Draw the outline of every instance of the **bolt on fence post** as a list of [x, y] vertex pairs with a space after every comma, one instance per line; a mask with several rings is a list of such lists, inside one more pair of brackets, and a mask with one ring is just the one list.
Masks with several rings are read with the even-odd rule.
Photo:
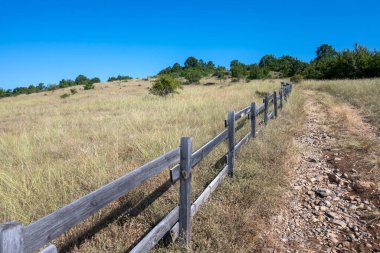
[[278, 116], [277, 107], [277, 95], [276, 91], [274, 91], [273, 96], [274, 111], [274, 116], [276, 117]]
[[228, 144], [229, 148], [228, 155], [228, 174], [231, 178], [232, 177], [234, 172], [235, 154], [235, 112], [229, 112], [228, 117]]
[[192, 141], [190, 137], [182, 137], [180, 147], [180, 185], [179, 208], [179, 234], [181, 238], [185, 247], [189, 248], [191, 240], [191, 196], [191, 188], [192, 170], [191, 165], [192, 145]]
[[251, 136], [252, 138], [256, 137], [256, 103], [254, 102], [252, 103], [251, 104], [250, 112], [251, 126]]
[[269, 100], [267, 95], [263, 100], [264, 104], [264, 120], [265, 126], [268, 122], [268, 110]]
[[15, 222], [11, 222], [4, 224], [0, 225], [0, 252], [3, 253], [20, 253], [24, 252], [24, 229], [23, 225]]

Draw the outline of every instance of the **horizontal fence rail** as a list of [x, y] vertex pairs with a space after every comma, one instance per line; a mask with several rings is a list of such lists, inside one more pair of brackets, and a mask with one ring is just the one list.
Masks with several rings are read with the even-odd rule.
[[[196, 214], [200, 207], [228, 174], [231, 178], [234, 174], [235, 162], [235, 154], [240, 151], [241, 147], [257, 135], [257, 125], [262, 123], [267, 124], [269, 120], [278, 117], [278, 109], [282, 109], [292, 90], [292, 84], [282, 82], [279, 92], [274, 92], [263, 99], [263, 105], [257, 106], [255, 102], [237, 112], [230, 112], [225, 122], [226, 129], [194, 152], [192, 152], [192, 141], [190, 137], [182, 137], [180, 146], [113, 181], [42, 218], [26, 226], [13, 222], [0, 225], [0, 253], [31, 253], [46, 246], [40, 253], [52, 253], [57, 252], [57, 248], [49, 243], [104, 207], [114, 201], [118, 199], [169, 167], [174, 166], [170, 171], [170, 177], [173, 184], [180, 180], [179, 204], [172, 211], [150, 230], [145, 236], [130, 252], [148, 252], [167, 234], [171, 235], [173, 241], [180, 237], [184, 247], [190, 247], [192, 217]], [[191, 191], [192, 171], [195, 166], [212, 151], [227, 139], [228, 143], [228, 151], [225, 156], [223, 168], [195, 201], [191, 204]], [[235, 134], [246, 122], [250, 118], [250, 130], [241, 140], [236, 141]], [[263, 121], [257, 123], [257, 117], [263, 113]]]

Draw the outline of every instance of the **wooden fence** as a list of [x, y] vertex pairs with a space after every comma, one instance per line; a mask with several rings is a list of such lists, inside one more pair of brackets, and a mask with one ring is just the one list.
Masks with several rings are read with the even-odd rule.
[[[274, 92], [263, 99], [263, 105], [257, 106], [255, 102], [238, 112], [230, 112], [225, 123], [226, 129], [196, 151], [192, 153], [192, 139], [188, 137], [181, 137], [180, 147], [174, 149], [125, 175], [113, 181], [42, 218], [26, 226], [19, 223], [13, 222], [0, 225], [0, 253], [31, 253], [45, 247], [40, 253], [53, 253], [58, 251], [52, 243], [46, 247], [50, 242], [113, 201], [118, 199], [167, 168], [176, 165], [169, 171], [172, 184], [180, 180], [179, 204], [148, 233], [130, 252], [136, 253], [147, 252], [151, 249], [169, 232], [173, 241], [180, 237], [185, 246], [189, 246], [191, 238], [191, 230], [192, 218], [207, 199], [220, 183], [226, 175], [233, 176], [235, 165], [235, 154], [250, 139], [255, 137], [257, 133], [257, 124], [267, 124], [270, 119], [277, 117], [278, 109], [282, 109], [284, 103], [287, 99], [292, 90], [292, 84], [282, 83], [278, 94]], [[227, 163], [214, 180], [210, 183], [199, 197], [192, 204], [191, 199], [192, 168], [196, 165], [214, 149], [228, 139]], [[249, 117], [251, 124], [250, 130], [240, 141], [236, 142], [235, 137], [236, 128], [235, 123], [245, 117]], [[263, 121], [258, 122], [256, 118], [263, 113]], [[273, 106], [273, 110], [269, 109]]]

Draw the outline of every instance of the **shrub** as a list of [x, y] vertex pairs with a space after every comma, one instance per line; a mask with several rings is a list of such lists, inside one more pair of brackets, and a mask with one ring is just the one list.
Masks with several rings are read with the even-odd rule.
[[60, 98], [64, 99], [70, 96], [71, 95], [66, 93], [62, 95], [61, 94]]
[[267, 68], [263, 67], [259, 67], [257, 64], [253, 64], [252, 66], [251, 64], [250, 70], [248, 75], [248, 79], [263, 79], [268, 77], [269, 76], [269, 72]]
[[302, 75], [298, 74], [295, 75], [290, 78], [291, 83], [292, 82], [295, 83], [299, 83], [303, 81], [304, 77]]
[[70, 89], [71, 94], [73, 95], [77, 93], [77, 90], [75, 89]]
[[165, 97], [166, 96], [173, 93], [178, 93], [176, 89], [181, 88], [181, 83], [179, 80], [167, 75], [163, 75], [158, 77], [155, 81], [153, 85], [149, 90], [151, 94]]
[[88, 82], [88, 84], [87, 82], [84, 86], [84, 90], [87, 90], [94, 89], [94, 87], [93, 83]]
[[109, 82], [116, 81], [127, 81], [133, 78], [129, 76], [125, 76], [119, 75], [116, 77], [109, 77], [107, 81]]
[[85, 84], [90, 81], [86, 76], [82, 75], [78, 75], [75, 80], [75, 83], [78, 85]]
[[92, 84], [96, 83], [100, 83], [101, 82], [100, 78], [96, 77], [95, 77], [91, 79], [90, 78], [90, 83], [94, 83]]
[[202, 77], [202, 73], [199, 70], [195, 69], [188, 69], [186, 72], [185, 77], [186, 81], [187, 79], [189, 83], [199, 83], [199, 81], [200, 81]]

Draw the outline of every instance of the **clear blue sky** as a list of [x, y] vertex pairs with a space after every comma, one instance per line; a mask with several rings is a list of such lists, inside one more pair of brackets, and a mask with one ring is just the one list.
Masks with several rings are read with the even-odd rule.
[[228, 66], [231, 60], [236, 59], [246, 63], [257, 62], [264, 54], [272, 53], [278, 56], [289, 54], [306, 61], [314, 58], [316, 47], [323, 43], [330, 43], [337, 49], [352, 48], [355, 42], [366, 45], [371, 49], [380, 49], [380, 1], [375, 0], [345, 1], [322, 0], [314, 1], [228, 1], [220, 0], [172, 1], [82, 0], [54, 0], [36, 1], [0, 0], [0, 87], [11, 88], [42, 82], [47, 83], [56, 83], [63, 78], [74, 78], [79, 74], [84, 74], [90, 77], [97, 76], [104, 80], [110, 76], [119, 74], [143, 77], [156, 74], [159, 70], [176, 62], [182, 63], [190, 55], [207, 60], [213, 60], [216, 64]]

